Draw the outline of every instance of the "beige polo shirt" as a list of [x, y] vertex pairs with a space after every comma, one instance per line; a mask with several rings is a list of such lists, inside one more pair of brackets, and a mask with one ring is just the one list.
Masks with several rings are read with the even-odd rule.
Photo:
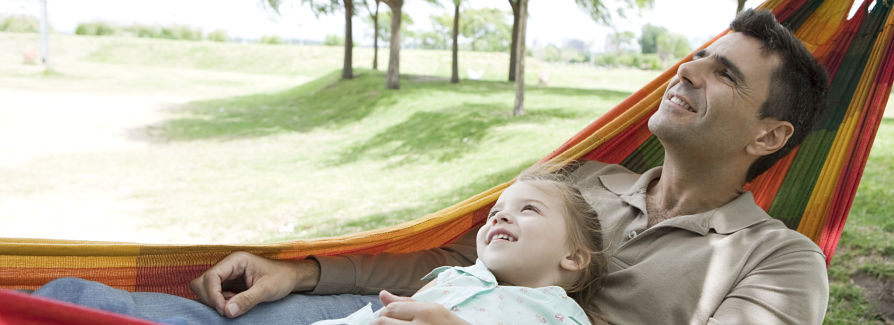
[[[661, 168], [655, 168], [641, 175], [633, 173], [620, 166], [588, 161], [575, 171], [578, 184], [587, 199], [599, 214], [605, 236], [606, 256], [609, 260], [609, 270], [604, 287], [594, 302], [612, 324], [821, 324], [828, 300], [828, 283], [824, 259], [820, 249], [806, 237], [785, 227], [781, 222], [770, 217], [754, 203], [752, 193], [745, 193], [721, 207], [698, 214], [673, 217], [646, 230], [645, 190], [649, 183], [660, 176]], [[472, 265], [475, 257], [474, 230], [455, 243], [443, 248], [410, 254], [397, 255], [318, 257], [321, 267], [321, 280], [314, 293], [348, 293], [373, 294], [384, 288], [409, 295], [423, 284], [418, 279], [435, 267], [443, 265]]]

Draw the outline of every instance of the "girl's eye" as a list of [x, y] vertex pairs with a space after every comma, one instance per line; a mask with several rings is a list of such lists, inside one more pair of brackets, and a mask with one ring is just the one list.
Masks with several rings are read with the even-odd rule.
[[522, 211], [528, 211], [539, 212], [539, 210], [535, 207], [533, 205], [527, 204], [529, 205], [525, 205], [522, 209]]
[[488, 217], [489, 218], [491, 218], [495, 216], [499, 211], [497, 210], [493, 210], [489, 212]]

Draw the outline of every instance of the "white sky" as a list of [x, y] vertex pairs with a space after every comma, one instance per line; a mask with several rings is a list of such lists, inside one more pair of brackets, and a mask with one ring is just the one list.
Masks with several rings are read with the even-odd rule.
[[[231, 37], [258, 38], [263, 35], [274, 34], [287, 38], [321, 40], [330, 34], [343, 35], [343, 13], [316, 17], [297, 0], [285, 3], [279, 17], [261, 6], [258, 0], [47, 0], [50, 23], [57, 32], [71, 33], [79, 23], [97, 20], [109, 20], [124, 25], [136, 23], [169, 25], [180, 24], [201, 28], [205, 33], [218, 29], [225, 30]], [[654, 0], [655, 6], [638, 15], [628, 10], [628, 19], [615, 18], [613, 27], [599, 26], [571, 0], [529, 0], [530, 16], [528, 23], [528, 42], [560, 44], [565, 38], [576, 38], [601, 47], [607, 34], [613, 30], [622, 31], [628, 30], [638, 34], [642, 25], [646, 23], [666, 27], [672, 32], [688, 36], [693, 46], [699, 45], [725, 28], [735, 14], [736, 0]], [[429, 14], [452, 13], [452, 0], [439, 0], [444, 6], [439, 8], [418, 0], [406, 0], [403, 11], [411, 16], [415, 22], [411, 30], [430, 29]], [[21, 14], [38, 15], [38, 0], [0, 0], [0, 15]], [[354, 17], [354, 36], [363, 44], [371, 43], [371, 27], [364, 23], [366, 14], [364, 9]], [[476, 8], [493, 7], [509, 11], [508, 0], [476, 0], [467, 2], [468, 6]], [[749, 0], [745, 7], [755, 7], [761, 1]], [[608, 7], [617, 7], [619, 0], [607, 0]], [[383, 3], [380, 10], [387, 10]]]

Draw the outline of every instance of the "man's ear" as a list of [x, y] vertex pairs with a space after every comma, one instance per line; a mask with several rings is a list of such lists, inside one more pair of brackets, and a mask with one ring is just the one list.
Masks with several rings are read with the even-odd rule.
[[568, 271], [578, 271], [582, 270], [588, 266], [590, 262], [590, 254], [586, 251], [582, 249], [577, 249], [572, 252], [568, 254], [561, 260], [560, 265], [561, 268]]
[[750, 144], [746, 148], [747, 152], [755, 156], [765, 156], [777, 151], [785, 145], [793, 133], [794, 129], [790, 122], [768, 119], [763, 121], [758, 134]]

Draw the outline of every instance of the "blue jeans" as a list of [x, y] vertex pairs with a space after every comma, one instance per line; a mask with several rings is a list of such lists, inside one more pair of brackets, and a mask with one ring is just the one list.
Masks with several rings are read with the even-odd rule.
[[100, 283], [76, 278], [60, 278], [44, 285], [32, 293], [36, 295], [162, 323], [182, 325], [191, 324], [309, 324], [318, 320], [340, 318], [344, 317], [371, 302], [374, 310], [382, 306], [377, 296], [352, 295], [348, 294], [338, 295], [317, 296], [300, 294], [292, 294], [278, 301], [259, 304], [247, 313], [235, 319], [229, 319], [220, 315], [212, 308], [197, 301], [162, 293], [130, 292], [112, 288]]

